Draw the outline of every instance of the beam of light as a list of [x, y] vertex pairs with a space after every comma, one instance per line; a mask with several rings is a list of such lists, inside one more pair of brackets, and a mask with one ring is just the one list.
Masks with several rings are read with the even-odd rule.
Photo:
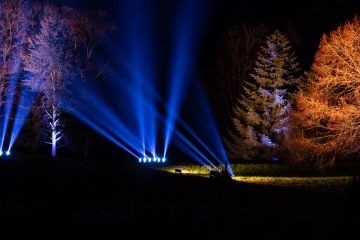
[[[205, 166], [209, 164], [210, 165], [215, 168], [217, 168], [216, 167], [212, 161], [197, 147], [186, 137], [181, 133], [179, 131], [175, 130], [174, 133], [175, 133], [177, 138], [173, 139], [175, 145], [182, 150], [183, 150], [183, 152], [190, 156], [195, 160]], [[203, 158], [207, 163], [207, 164], [202, 160]]]
[[87, 116], [84, 115], [79, 112], [75, 111], [73, 111], [72, 114], [79, 119], [84, 122], [89, 126], [115, 144], [127, 152], [135, 157], [137, 157], [137, 155], [127, 146], [123, 143], [121, 142], [113, 136], [112, 132], [101, 127], [102, 126], [98, 124], [92, 120]]
[[180, 11], [181, 15], [177, 19], [177, 23], [173, 29], [177, 30], [173, 34], [173, 56], [169, 79], [170, 81], [167, 91], [168, 95], [167, 104], [167, 127], [165, 134], [164, 153], [166, 154], [174, 129], [175, 123], [182, 105], [189, 82], [191, 76], [195, 70], [194, 67], [196, 64], [199, 40], [201, 36], [201, 31], [204, 18], [204, 11], [199, 11], [206, 9], [207, 2], [186, 0], [181, 7], [184, 8]]
[[[184, 109], [182, 113], [183, 117], [177, 119], [178, 124], [175, 132], [177, 138], [173, 139], [173, 144], [182, 149], [186, 154], [190, 155], [203, 165], [203, 163], [199, 158], [204, 159], [205, 162], [209, 163], [214, 161], [222, 165], [227, 167], [227, 171], [233, 176], [233, 173], [227, 156], [211, 110], [203, 90], [197, 81], [193, 80], [188, 91], [187, 101], [184, 104]], [[202, 152], [198, 157], [194, 157], [194, 152], [197, 153]], [[202, 116], [200, 117], [192, 117], [194, 116]]]
[[13, 106], [13, 102], [16, 91], [16, 87], [18, 82], [18, 74], [20, 66], [20, 57], [16, 58], [14, 63], [12, 64], [11, 68], [11, 72], [18, 73], [16, 74], [11, 74], [10, 77], [9, 81], [8, 92], [6, 97], [6, 101], [4, 110], [4, 114], [1, 120], [2, 121], [1, 126], [2, 126], [1, 139], [0, 148], [2, 151], [4, 143], [4, 142], [8, 127], [9, 123], [9, 120], [11, 112]]
[[[111, 46], [112, 52], [120, 46], [119, 52], [125, 57], [120, 59], [122, 64], [120, 74], [116, 67], [115, 73], [111, 76], [113, 80], [110, 87], [104, 92], [108, 97], [110, 94], [113, 99], [104, 101], [95, 100], [90, 107], [92, 117], [89, 113], [76, 111], [75, 115], [82, 119], [86, 116], [86, 121], [91, 121], [93, 128], [107, 136], [104, 132], [104, 127], [107, 132], [112, 132], [135, 152], [137, 152], [141, 155], [156, 155], [158, 148], [158, 122], [159, 111], [157, 107], [160, 100], [159, 93], [159, 72], [164, 71], [158, 67], [159, 54], [161, 45], [156, 44], [159, 40], [153, 29], [156, 25], [153, 21], [154, 17], [150, 13], [154, 10], [151, 2], [147, 1], [122, 1], [123, 6], [120, 9], [125, 11], [120, 15], [123, 19], [126, 25], [120, 27], [124, 32], [125, 37], [117, 41], [117, 47]], [[92, 95], [92, 90], [89, 90], [87, 94]], [[101, 116], [101, 121], [92, 118], [97, 118]], [[114, 108], [114, 104], [118, 106], [118, 109]], [[106, 125], [102, 124], [106, 121]]]
[[[141, 144], [137, 140], [135, 136], [126, 128], [122, 122], [118, 120], [116, 113], [111, 110], [106, 103], [102, 102], [102, 98], [97, 98], [91, 101], [91, 105], [89, 106], [91, 110], [87, 110], [81, 111], [77, 109], [72, 109], [70, 110], [73, 115], [79, 119], [84, 122], [111, 141], [125, 150], [132, 155], [136, 156], [130, 148], [129, 145], [134, 149], [141, 149]], [[119, 141], [118, 136], [123, 136], [122, 139], [126, 141], [123, 143]]]
[[[197, 136], [193, 135], [193, 131], [191, 131], [189, 125], [188, 127], [184, 121], [182, 125], [192, 133], [193, 137], [195, 137], [200, 144], [210, 152], [212, 156], [218, 159], [219, 163], [226, 164], [230, 166], [229, 162], [223, 142], [219, 133], [217, 125], [215, 119], [202, 88], [196, 81], [192, 86], [194, 90], [197, 97], [195, 104], [193, 101], [190, 105], [189, 110], [197, 113], [204, 117], [204, 119], [207, 119], [206, 123], [199, 118], [195, 118], [196, 123], [192, 124], [201, 132], [198, 132]], [[207, 143], [204, 143], [201, 139], [207, 140]], [[199, 135], [203, 137], [199, 139]], [[192, 105], [193, 109], [190, 109]], [[213, 149], [213, 153], [210, 149]]]
[[[141, 105], [147, 114], [142, 115], [145, 123], [150, 119], [155, 119], [158, 115], [154, 106], [146, 101], [146, 95], [144, 96], [132, 86], [125, 84], [126, 88], [117, 82], [114, 82], [118, 85], [106, 85], [102, 86], [103, 93], [96, 89], [87, 88], [80, 85], [74, 88], [74, 92], [79, 96], [86, 96], [86, 108], [73, 108], [65, 105], [64, 107], [68, 109], [72, 115], [88, 125], [102, 135], [134, 156], [142, 156], [151, 153], [154, 157], [156, 152], [153, 150], [155, 149], [148, 147], [152, 145], [146, 145], [144, 150], [144, 142], [142, 137], [139, 137], [139, 131], [136, 119], [139, 113], [136, 113], [137, 109], [133, 107], [135, 101], [137, 105]], [[146, 139], [146, 134], [143, 135]], [[121, 94], [118, 93], [120, 90]]]
[[[165, 156], [173, 136], [175, 145], [181, 149], [192, 158], [203, 165], [216, 167], [214, 163], [223, 157], [217, 151], [221, 148], [215, 125], [202, 124], [201, 130], [209, 126], [214, 129], [207, 135], [200, 135], [203, 133], [193, 130], [199, 128], [186, 120], [180, 120], [181, 112], [186, 100], [187, 93], [195, 78], [195, 67], [197, 60], [198, 44], [200, 39], [202, 15], [200, 9], [204, 7], [198, 2], [187, 0], [177, 4], [181, 8], [176, 9], [180, 15], [169, 12], [168, 15], [174, 16], [171, 21], [177, 24], [164, 27], [166, 29], [160, 29], [162, 33], [172, 32], [166, 28], [170, 26], [173, 31], [168, 42], [161, 48], [155, 44], [162, 36], [156, 39], [155, 24], [149, 14], [153, 9], [149, 1], [124, 1], [124, 14], [120, 14], [126, 24], [124, 38], [114, 46], [109, 47], [114, 52], [121, 52], [120, 62], [121, 68], [114, 68], [112, 79], [108, 86], [102, 86], [102, 93], [97, 89], [76, 89], [84, 96], [90, 96], [94, 100], [89, 103], [86, 109], [73, 109], [72, 114], [135, 157], [142, 162], [156, 162], [159, 146], [158, 135], [162, 126], [164, 142], [162, 151]], [[195, 114], [196, 118], [205, 117], [209, 121], [213, 121], [212, 116], [204, 110], [206, 114], [202, 117], [200, 111]], [[214, 146], [210, 144], [202, 136], [207, 137], [216, 142]], [[159, 80], [169, 80], [161, 86]], [[176, 129], [179, 123], [182, 129]]]
[[151, 15], [153, 6], [151, 1], [121, 1], [121, 6], [123, 21], [127, 24], [121, 27], [126, 34], [126, 37], [120, 45], [125, 46], [120, 52], [122, 52], [126, 49], [130, 50], [126, 53], [126, 61], [131, 64], [127, 64], [127, 72], [129, 72], [131, 81], [126, 82], [137, 92], [129, 98], [128, 104], [132, 104], [134, 117], [131, 121], [131, 125], [137, 124], [137, 129], [133, 126], [127, 126], [138, 133], [143, 147], [142, 153], [149, 151], [154, 155], [156, 151], [156, 146], [157, 122], [154, 116], [154, 112], [153, 107], [155, 104], [153, 97], [156, 92], [158, 77], [156, 72], [159, 68], [155, 65], [158, 62], [157, 57], [159, 52], [156, 48], [155, 41], [154, 27], [157, 25], [153, 22], [155, 17]]
[[17, 105], [14, 120], [12, 127], [10, 139], [8, 149], [8, 151], [10, 151], [21, 130], [23, 127], [24, 123], [27, 118], [34, 100], [36, 93], [32, 92], [28, 87], [23, 86], [20, 92], [20, 97], [17, 103]]

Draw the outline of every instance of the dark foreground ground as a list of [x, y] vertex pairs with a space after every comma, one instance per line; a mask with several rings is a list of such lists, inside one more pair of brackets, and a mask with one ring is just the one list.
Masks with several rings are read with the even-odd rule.
[[9, 159], [2, 159], [0, 163], [0, 239], [149, 239], [360, 239], [360, 198], [348, 190], [332, 192], [311, 192], [280, 189], [241, 183], [232, 181], [228, 182], [206, 177], [184, 175], [161, 172], [133, 164], [129, 164], [119, 161], [88, 161]]

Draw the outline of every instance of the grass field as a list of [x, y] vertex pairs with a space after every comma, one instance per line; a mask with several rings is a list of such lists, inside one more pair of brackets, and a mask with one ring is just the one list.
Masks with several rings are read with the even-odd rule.
[[[247, 163], [245, 164], [231, 164], [231, 168], [233, 172], [232, 180], [241, 182], [285, 188], [293, 188], [305, 191], [342, 191], [346, 188], [352, 186], [353, 175], [360, 176], [360, 169], [358, 165], [348, 165], [336, 167], [323, 172], [313, 169], [293, 169], [281, 164], [265, 163]], [[194, 164], [188, 164], [186, 165], [154, 165], [150, 166], [156, 169], [172, 173], [175, 173], [175, 169], [181, 170], [181, 174], [188, 174], [208, 176], [210, 167]], [[216, 166], [220, 169], [221, 169], [221, 166]]]
[[[142, 165], [136, 162], [110, 161], [99, 159], [89, 161], [76, 159], [26, 159], [0, 160], [0, 239], [9, 240], [33, 238], [42, 239], [165, 239], [284, 239], [299, 240], [360, 239], [358, 228], [358, 220], [360, 212], [360, 191], [351, 191], [351, 173], [354, 169], [340, 170], [336, 172], [316, 175], [303, 172], [297, 174], [285, 169], [280, 165], [234, 165], [234, 181], [222, 181], [209, 177], [209, 169], [194, 164], [188, 165]], [[175, 173], [175, 169], [182, 169], [181, 174]]]

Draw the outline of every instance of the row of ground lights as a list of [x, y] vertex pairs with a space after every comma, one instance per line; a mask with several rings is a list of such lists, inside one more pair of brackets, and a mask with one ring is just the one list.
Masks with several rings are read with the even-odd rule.
[[144, 163], [148, 162], [148, 163], [152, 162], [163, 163], [166, 161], [166, 158], [151, 158], [146, 157], [142, 158], [139, 158], [139, 162], [143, 162]]

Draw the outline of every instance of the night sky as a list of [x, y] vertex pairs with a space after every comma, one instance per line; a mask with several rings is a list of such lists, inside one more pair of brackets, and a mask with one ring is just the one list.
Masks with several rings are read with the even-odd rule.
[[[335, 30], [338, 26], [348, 20], [352, 20], [355, 15], [359, 13], [360, 7], [360, 1], [351, 0], [335, 1], [297, 1], [279, 2], [273, 1], [266, 3], [251, 1], [246, 2], [237, 0], [195, 0], [204, 4], [200, 14], [205, 23], [204, 28], [205, 29], [202, 42], [202, 49], [199, 49], [201, 55], [206, 58], [216, 47], [219, 41], [229, 27], [235, 25], [240, 25], [244, 24], [250, 27], [260, 23], [264, 23], [270, 31], [277, 29], [282, 30], [287, 22], [290, 21], [298, 32], [298, 40], [301, 44], [297, 50], [298, 55], [303, 66], [307, 68], [311, 65], [313, 57], [317, 49], [320, 39], [323, 34], [328, 34], [331, 30]], [[102, 9], [109, 13], [115, 21], [120, 21], [120, 1], [116, 0], [88, 1], [89, 0], [53, 0], [60, 4], [68, 5], [79, 9], [83, 8]], [[173, 9], [182, 1], [152, 0], [153, 11], [157, 11], [157, 14], [160, 19], [159, 24], [167, 23], [166, 17], [171, 17]], [[139, 0], [139, 7], [141, 7], [144, 0]], [[162, 14], [169, 14], [166, 16], [159, 16]], [[119, 26], [124, 23], [119, 22]]]

